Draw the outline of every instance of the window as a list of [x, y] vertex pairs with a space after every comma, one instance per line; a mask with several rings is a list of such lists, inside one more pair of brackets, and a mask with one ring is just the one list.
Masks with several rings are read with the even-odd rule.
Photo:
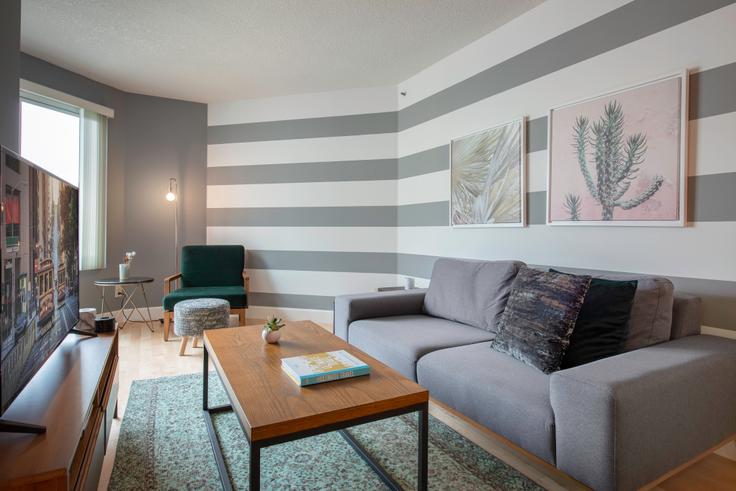
[[21, 154], [35, 164], [79, 187], [80, 269], [85, 270], [106, 268], [106, 191], [107, 149], [107, 118], [99, 113], [26, 91], [21, 91]]
[[24, 157], [55, 175], [77, 186], [79, 182], [79, 146], [80, 124], [79, 109], [74, 107], [74, 112], [45, 106], [22, 99], [21, 104], [21, 152]]

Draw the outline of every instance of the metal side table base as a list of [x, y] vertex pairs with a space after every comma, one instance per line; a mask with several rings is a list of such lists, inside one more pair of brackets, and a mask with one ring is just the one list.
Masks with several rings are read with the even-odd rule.
[[[114, 317], [113, 313], [106, 301], [106, 289], [109, 287], [118, 287], [122, 290], [124, 299], [121, 304], [120, 309], [123, 317], [123, 321], [118, 329], [123, 329], [136, 312], [146, 324], [150, 332], [154, 332], [152, 316], [144, 285], [147, 283], [151, 283], [155, 280], [150, 277], [131, 277], [125, 280], [121, 280], [118, 278], [110, 278], [95, 280], [94, 283], [100, 289], [101, 295], [101, 314], [108, 313]], [[145, 317], [140, 309], [133, 299], [135, 294], [140, 288], [148, 315], [149, 316]], [[125, 310], [128, 305], [132, 306], [132, 311], [127, 315]], [[133, 287], [130, 291], [125, 287]]]

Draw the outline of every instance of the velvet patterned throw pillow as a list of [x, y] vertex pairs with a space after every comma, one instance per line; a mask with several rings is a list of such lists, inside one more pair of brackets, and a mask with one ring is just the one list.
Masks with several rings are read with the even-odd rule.
[[569, 368], [593, 362], [622, 352], [628, 335], [631, 313], [638, 282], [636, 280], [618, 281], [593, 277], [591, 283], [578, 316], [572, 336], [570, 340], [570, 345], [563, 358], [561, 368]]
[[559, 370], [564, 355], [569, 345], [575, 324], [591, 281], [591, 276], [576, 276], [552, 272], [548, 272], [522, 267], [513, 283], [510, 295], [500, 322], [499, 333], [490, 345], [492, 349], [509, 355], [548, 374]]

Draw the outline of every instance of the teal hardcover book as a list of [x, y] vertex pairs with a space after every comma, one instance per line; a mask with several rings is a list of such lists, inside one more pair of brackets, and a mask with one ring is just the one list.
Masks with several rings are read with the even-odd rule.
[[337, 380], [370, 374], [370, 367], [354, 356], [343, 350], [336, 351], [297, 356], [282, 359], [282, 369], [292, 380], [300, 386], [304, 386]]

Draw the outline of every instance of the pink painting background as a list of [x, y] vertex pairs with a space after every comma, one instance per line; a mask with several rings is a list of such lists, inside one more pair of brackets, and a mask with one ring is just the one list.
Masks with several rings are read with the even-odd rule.
[[[680, 165], [680, 78], [677, 77], [552, 111], [552, 125], [550, 179], [550, 216], [552, 221], [569, 221], [569, 213], [564, 209], [565, 195], [570, 192], [579, 195], [582, 201], [580, 220], [601, 221], [602, 208], [592, 197], [586, 185], [578, 163], [574, 142], [573, 130], [576, 118], [581, 115], [587, 116], [592, 124], [600, 119], [605, 105], [615, 99], [621, 104], [624, 115], [624, 141], [631, 135], [642, 131], [646, 135], [647, 149], [636, 178], [622, 200], [629, 199], [639, 194], [649, 186], [656, 174], [664, 178], [662, 186], [650, 199], [633, 209], [627, 210], [616, 207], [613, 214], [614, 221], [675, 220], [679, 219]], [[590, 151], [593, 147], [588, 144], [588, 168], [595, 183], [596, 177], [595, 163]]]

